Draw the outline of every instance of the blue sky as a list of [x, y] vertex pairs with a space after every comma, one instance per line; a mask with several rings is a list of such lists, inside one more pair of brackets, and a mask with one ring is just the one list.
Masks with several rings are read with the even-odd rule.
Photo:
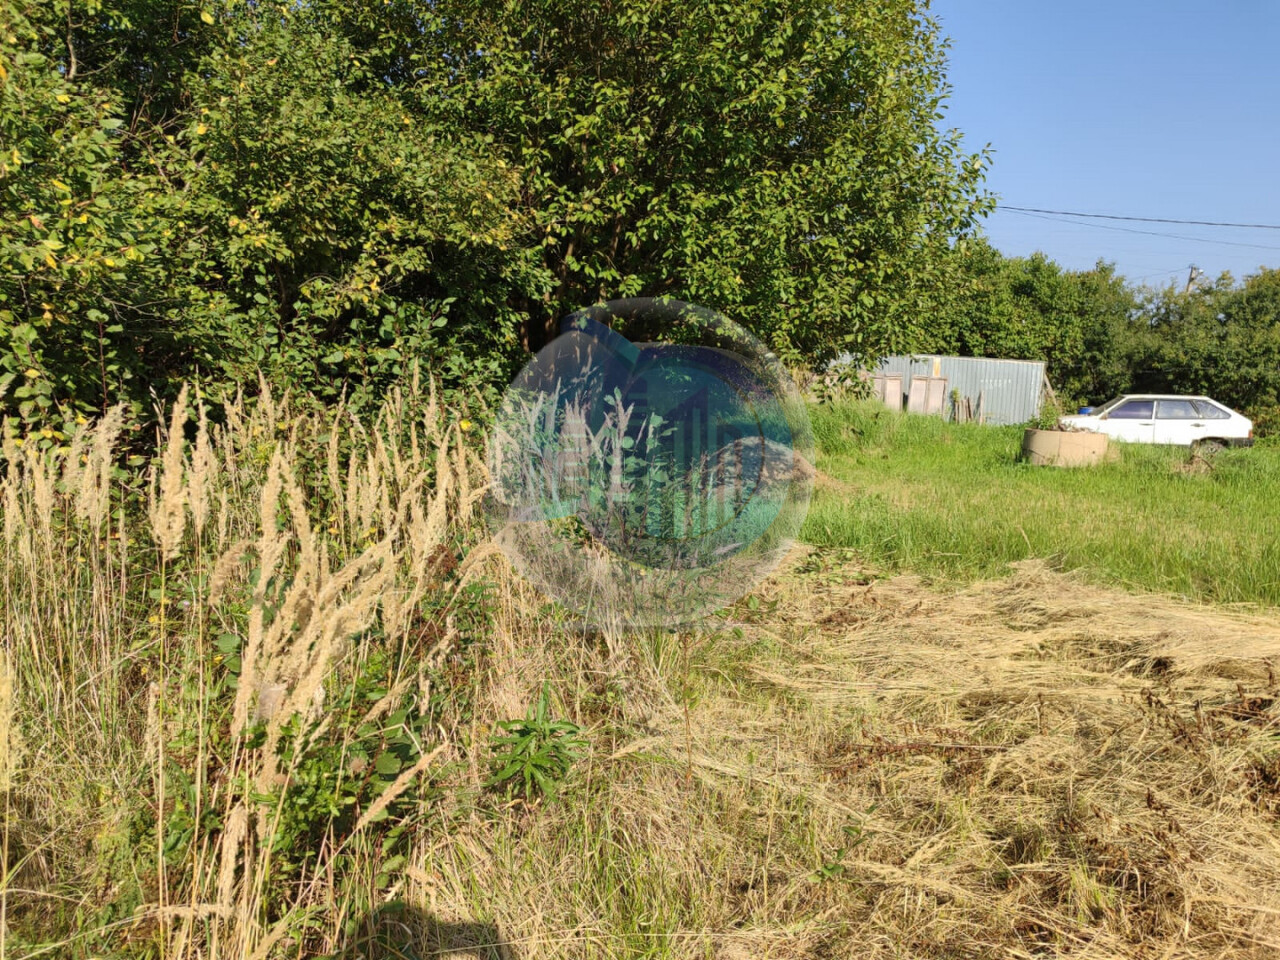
[[[934, 0], [933, 13], [951, 40], [949, 79], [954, 89], [943, 127], [959, 127], [972, 150], [990, 142], [994, 153], [986, 185], [1008, 205], [1128, 216], [1280, 224], [1280, 4], [1277, 0], [1221, 0], [1217, 3], [1143, 0]], [[1068, 268], [1085, 269], [1104, 257], [1132, 280], [1156, 285], [1185, 280], [1192, 262], [1212, 277], [1227, 269], [1238, 279], [1264, 265], [1280, 268], [1280, 231], [1101, 221], [1109, 229], [1058, 222], [998, 210], [983, 225], [994, 244], [1009, 256], [1041, 251]], [[1188, 240], [1124, 232], [1116, 227], [1199, 238]]]

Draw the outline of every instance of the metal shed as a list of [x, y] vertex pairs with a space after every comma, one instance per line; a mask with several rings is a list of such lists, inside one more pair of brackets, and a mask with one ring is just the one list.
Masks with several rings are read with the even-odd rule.
[[945, 378], [948, 397], [943, 412], [949, 419], [953, 417], [951, 390], [957, 390], [962, 399], [967, 398], [976, 412], [981, 397], [982, 420], [992, 424], [1021, 424], [1038, 415], [1044, 400], [1053, 395], [1045, 373], [1045, 362], [1036, 361], [925, 355], [883, 357], [874, 375], [901, 376], [909, 410], [912, 390], [925, 390], [931, 379]]

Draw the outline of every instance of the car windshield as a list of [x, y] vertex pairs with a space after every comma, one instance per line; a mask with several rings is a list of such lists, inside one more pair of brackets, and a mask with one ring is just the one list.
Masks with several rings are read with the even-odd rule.
[[1123, 395], [1113, 398], [1105, 403], [1094, 408], [1093, 413], [1098, 414], [1105, 412], [1118, 404], [1124, 399]]

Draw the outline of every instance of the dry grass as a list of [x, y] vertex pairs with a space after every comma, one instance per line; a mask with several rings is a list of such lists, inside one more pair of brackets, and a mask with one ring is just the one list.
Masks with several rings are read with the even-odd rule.
[[[877, 837], [861, 850], [884, 880], [863, 922], [900, 942], [951, 942], [958, 949], [1033, 953], [1037, 940], [1082, 956], [1265, 956], [1280, 948], [1280, 797], [1275, 779], [1280, 743], [1274, 665], [1280, 657], [1280, 633], [1272, 619], [1102, 590], [1027, 563], [1011, 577], [949, 594], [935, 593], [909, 577], [863, 587], [833, 577], [825, 589], [784, 596], [781, 628], [811, 624], [784, 671], [761, 665], [748, 671], [770, 688], [791, 693], [818, 722], [809, 746], [794, 762], [815, 764], [823, 793], [851, 808], [878, 803], [865, 829]], [[918, 895], [911, 913], [896, 914], [912, 889]]]
[[[342, 914], [333, 904], [350, 898], [351, 876], [387, 854], [367, 834], [449, 748], [447, 743], [416, 742], [417, 761], [379, 791], [349, 793], [357, 807], [335, 810], [312, 850], [281, 847], [295, 805], [342, 799], [341, 757], [378, 721], [389, 708], [421, 709], [431, 695], [431, 673], [457, 641], [449, 603], [469, 579], [452, 557], [482, 490], [478, 462], [427, 386], [390, 397], [378, 422], [366, 429], [339, 410], [306, 418], [268, 395], [224, 409], [225, 425], [211, 425], [203, 408], [191, 415], [184, 389], [149, 469], [142, 476], [117, 469], [119, 418], [113, 414], [59, 446], [5, 445], [0, 493], [5, 509], [0, 668], [0, 784], [6, 803], [4, 872], [0, 876], [0, 955], [82, 955], [87, 947], [166, 957], [264, 957], [340, 939]], [[324, 704], [373, 669], [390, 678], [379, 701], [326, 711]], [[307, 777], [321, 776], [321, 794], [299, 792]], [[323, 755], [328, 771], [305, 769]]]
[[[596, 751], [571, 802], [494, 821], [480, 820], [421, 851], [411, 889], [437, 918], [484, 917], [516, 957], [1042, 957], [1263, 958], [1280, 950], [1280, 722], [1274, 676], [1280, 633], [1270, 618], [1089, 587], [1032, 563], [1007, 578], [944, 594], [911, 577], [869, 582], [858, 570], [814, 556], [764, 588], [757, 611], [740, 604], [736, 625], [693, 640], [688, 732], [681, 709], [682, 651], [661, 638], [633, 647], [630, 693], [606, 710], [581, 674], [564, 671], [565, 700], [595, 724]], [[507, 644], [498, 650], [507, 672], [558, 673], [547, 651]]]
[[[914, 578], [876, 579], [832, 553], [796, 552], [778, 575], [705, 629], [687, 634], [578, 631], [477, 539], [470, 516], [485, 488], [475, 453], [428, 390], [391, 397], [379, 423], [360, 426], [341, 413], [301, 418], [284, 398], [235, 406], [213, 425], [194, 399], [172, 414], [147, 475], [115, 470], [119, 422], [109, 418], [53, 453], [7, 447], [0, 489], [6, 550], [0, 563], [0, 788], [6, 808], [0, 888], [0, 957], [119, 955], [150, 958], [475, 956], [492, 960], [647, 957], [710, 960], [872, 957], [1264, 958], [1280, 950], [1280, 630], [1262, 613], [1100, 590], [1031, 562], [1003, 578], [945, 591]], [[484, 788], [495, 721], [522, 715], [547, 680], [555, 713], [581, 724], [592, 747], [554, 801], [508, 802]], [[288, 832], [323, 766], [333, 795], [373, 775], [361, 745], [411, 728], [404, 712], [430, 706], [409, 759], [348, 809], [320, 816], [310, 833]], [[236, 641], [237, 684], [229, 685], [228, 635]], [[478, 613], [467, 591], [488, 586]]]

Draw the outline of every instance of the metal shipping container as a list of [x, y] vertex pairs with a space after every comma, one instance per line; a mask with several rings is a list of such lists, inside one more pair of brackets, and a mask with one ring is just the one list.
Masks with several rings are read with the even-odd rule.
[[[929, 377], [944, 377], [948, 382], [944, 416], [951, 420], [953, 413], [950, 391], [956, 390], [962, 398], [968, 398], [976, 414], [981, 396], [983, 421], [992, 424], [1016, 424], [1026, 422], [1037, 415], [1045, 398], [1053, 394], [1045, 374], [1045, 363], [1034, 361], [925, 355], [885, 357], [874, 373], [901, 376], [908, 399], [913, 389], [925, 389]], [[913, 388], [912, 380], [920, 380]]]

